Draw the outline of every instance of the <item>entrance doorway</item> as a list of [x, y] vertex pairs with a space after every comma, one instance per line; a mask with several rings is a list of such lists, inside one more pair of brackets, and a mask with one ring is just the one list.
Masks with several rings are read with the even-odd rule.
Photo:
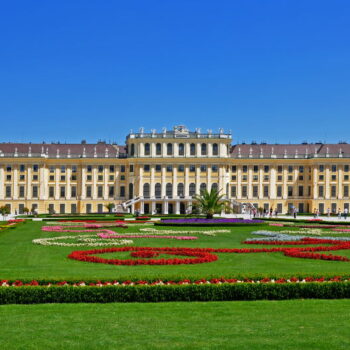
[[186, 208], [185, 203], [181, 202], [180, 203], [180, 214], [186, 214]]

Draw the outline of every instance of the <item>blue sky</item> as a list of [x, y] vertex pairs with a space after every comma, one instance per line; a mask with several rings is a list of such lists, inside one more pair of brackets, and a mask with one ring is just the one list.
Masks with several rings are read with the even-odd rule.
[[143, 127], [147, 130], [184, 124], [193, 129], [197, 127], [216, 130], [220, 127], [232, 130], [234, 142], [262, 141], [283, 143], [350, 140], [350, 5], [349, 1], [278, 0], [206, 1], [202, 0], [148, 1], [14, 1], [2, 2], [0, 10], [0, 141], [27, 142], [55, 141], [78, 142], [83, 139], [93, 142], [101, 139], [123, 143], [128, 132]]

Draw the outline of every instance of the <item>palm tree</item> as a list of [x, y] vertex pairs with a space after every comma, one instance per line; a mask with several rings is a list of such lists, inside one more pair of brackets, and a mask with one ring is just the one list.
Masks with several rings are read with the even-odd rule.
[[224, 210], [229, 208], [229, 202], [224, 199], [224, 195], [220, 195], [216, 188], [212, 188], [210, 192], [206, 190], [201, 191], [200, 195], [195, 195], [194, 198], [196, 202], [195, 203], [199, 208], [202, 213], [206, 214], [206, 219], [212, 219], [214, 214], [220, 213]]

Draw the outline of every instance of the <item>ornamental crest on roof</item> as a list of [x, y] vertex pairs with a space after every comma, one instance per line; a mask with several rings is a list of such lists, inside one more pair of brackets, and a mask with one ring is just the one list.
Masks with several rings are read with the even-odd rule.
[[183, 125], [177, 125], [179, 126], [174, 126], [174, 131], [175, 137], [188, 137], [189, 135], [189, 130]]

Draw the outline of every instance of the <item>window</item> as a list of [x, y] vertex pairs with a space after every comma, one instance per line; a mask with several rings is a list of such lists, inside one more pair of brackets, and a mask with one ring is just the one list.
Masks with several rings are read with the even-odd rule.
[[180, 143], [178, 148], [178, 152], [180, 156], [186, 155], [185, 154], [185, 147], [183, 143]]
[[349, 179], [349, 175], [344, 175], [344, 181], [348, 181]]
[[189, 168], [190, 173], [191, 172], [195, 172], [196, 168], [195, 165], [190, 165]]
[[21, 180], [19, 181], [25, 181], [25, 175], [20, 175], [19, 179]]
[[337, 170], [337, 166], [336, 165], [332, 165], [331, 167], [331, 171], [334, 172], [338, 171]]
[[173, 166], [171, 165], [167, 165], [166, 168], [167, 173], [168, 172], [172, 172], [173, 170]]
[[98, 175], [97, 181], [98, 180], [99, 181], [103, 181], [103, 175]]
[[269, 166], [265, 165], [264, 168], [264, 172], [267, 173], [269, 172]]
[[65, 175], [61, 175], [60, 180], [61, 181], [65, 181], [66, 180], [66, 176]]
[[65, 198], [66, 194], [66, 190], [65, 186], [61, 186], [60, 189], [60, 198]]
[[49, 196], [50, 198], [54, 198], [54, 188], [55, 187], [51, 186], [49, 188]]
[[6, 166], [6, 171], [9, 172], [13, 171], [12, 170], [12, 167], [9, 165]]
[[207, 187], [205, 183], [201, 183], [200, 186], [200, 192], [201, 192], [205, 191]]
[[293, 186], [288, 186], [288, 196], [291, 196], [289, 197], [293, 196]]
[[266, 199], [269, 195], [269, 186], [265, 185], [264, 187], [263, 185], [263, 194]]
[[298, 186], [298, 195], [299, 197], [303, 197], [304, 195], [304, 187], [302, 186]]
[[278, 166], [277, 168], [277, 172], [280, 173], [284, 172], [283, 171], [283, 167], [282, 166]]
[[336, 195], [337, 189], [337, 187], [335, 186], [331, 186], [331, 197], [336, 197], [337, 193]]
[[349, 172], [349, 165], [344, 165], [344, 172]]
[[144, 167], [143, 166], [145, 172], [149, 172], [150, 170], [150, 165], [145, 164]]
[[178, 165], [178, 172], [184, 172], [184, 165]]
[[33, 186], [32, 189], [32, 194], [33, 198], [38, 198], [38, 186]]
[[161, 155], [162, 153], [162, 147], [161, 143], [157, 143], [156, 146], [156, 155]]
[[125, 186], [120, 186], [120, 197], [125, 197]]
[[166, 186], [166, 195], [168, 198], [172, 198], [173, 196], [173, 187], [171, 183], [167, 183]]
[[288, 166], [288, 173], [292, 173], [293, 171], [293, 166]]
[[264, 179], [263, 177], [264, 181], [269, 181], [269, 175], [264, 175]]
[[120, 178], [121, 181], [124, 181], [125, 179], [125, 175], [121, 175]]
[[207, 170], [207, 166], [202, 164], [201, 166], [200, 164], [200, 171], [202, 172], [206, 172]]
[[247, 175], [243, 175], [242, 177], [242, 181], [246, 182], [248, 178], [248, 176]]
[[189, 186], [189, 194], [190, 196], [194, 196], [195, 194], [195, 192], [196, 188], [194, 183], [191, 183]]
[[130, 173], [134, 172], [134, 165], [129, 165], [129, 172], [132, 172]]
[[345, 185], [343, 191], [343, 196], [345, 197], [349, 197], [349, 186], [347, 185]]
[[298, 179], [300, 180], [298, 181], [303, 181], [304, 179], [303, 175], [299, 175]]
[[64, 165], [62, 165], [60, 169], [61, 169], [61, 173], [65, 173], [66, 171], [66, 166]]
[[259, 178], [258, 175], [253, 175], [253, 181], [258, 181]]
[[113, 186], [109, 186], [108, 189], [108, 194], [109, 198], [113, 198], [115, 194], [115, 187]]
[[93, 197], [92, 196], [92, 190], [91, 186], [86, 186], [86, 196], [89, 198]]
[[11, 175], [6, 175], [6, 179], [7, 181], [11, 181], [12, 177]]
[[120, 172], [124, 173], [125, 171], [125, 165], [121, 165], [120, 168]]
[[87, 167], [87, 172], [90, 173], [92, 172], [92, 167], [93, 166], [89, 165]]
[[150, 185], [147, 183], [146, 182], [143, 186], [143, 197], [146, 198], [150, 198]]
[[287, 181], [293, 181], [293, 176], [291, 175], [289, 175], [287, 179], [289, 180]]
[[60, 204], [60, 214], [65, 214], [65, 204]]
[[72, 165], [72, 173], [77, 173], [77, 166], [76, 165]]
[[319, 165], [319, 172], [324, 172], [324, 165]]
[[277, 177], [277, 181], [282, 181], [282, 176], [280, 175], [278, 176]]
[[160, 183], [156, 183], [155, 186], [155, 197], [157, 198], [161, 198], [161, 185]]
[[167, 146], [167, 155], [169, 156], [173, 155], [173, 145], [170, 143], [168, 143]]
[[148, 156], [150, 155], [150, 144], [148, 143], [147, 142], [144, 146], [144, 154]]
[[232, 166], [231, 169], [231, 171], [235, 173], [236, 171], [237, 173], [237, 167], [236, 166]]
[[201, 153], [202, 157], [203, 155], [207, 155], [207, 144], [203, 143], [201, 145]]
[[71, 204], [71, 213], [73, 214], [77, 213], [77, 205], [75, 204]]
[[38, 181], [38, 175], [33, 175], [33, 181]]
[[277, 186], [277, 197], [282, 197], [282, 186]]
[[55, 171], [55, 167], [51, 165], [49, 169], [50, 173], [54, 173]]
[[87, 181], [91, 181], [92, 180], [92, 176], [91, 175], [87, 175]]
[[231, 186], [231, 197], [237, 197], [237, 190], [236, 186]]
[[191, 143], [190, 146], [190, 154], [191, 156], [195, 156], [196, 154], [196, 147], [194, 143]]
[[131, 184], [130, 182], [128, 187], [129, 191], [128, 196], [129, 194], [129, 199], [132, 199], [134, 194], [134, 188], [132, 182]]
[[6, 186], [5, 190], [5, 194], [6, 198], [11, 198], [11, 195], [12, 191], [11, 186]]
[[231, 178], [232, 181], [236, 181], [237, 180], [237, 176], [235, 175], [234, 174]]
[[212, 147], [213, 155], [216, 156], [219, 154], [218, 149], [218, 144], [214, 143]]
[[76, 197], [77, 195], [77, 187], [76, 186], [72, 186], [71, 189], [71, 197]]
[[92, 211], [92, 205], [90, 204], [86, 204], [86, 213], [91, 213]]
[[20, 198], [24, 198], [25, 196], [25, 187], [23, 186], [19, 186], [19, 196]]
[[20, 166], [20, 172], [25, 172], [25, 166], [26, 165], [22, 164]]
[[242, 170], [243, 173], [246, 173], [248, 170], [248, 166], [247, 165], [243, 165]]
[[36, 164], [34, 164], [33, 167], [33, 172], [38, 172], [39, 166]]
[[214, 190], [218, 191], [218, 184], [217, 183], [213, 183], [211, 187], [212, 190]]
[[156, 172], [160, 172], [161, 170], [161, 165], [160, 164], [156, 164], [155, 166], [155, 170]]
[[253, 172], [256, 173], [258, 172], [259, 168], [259, 166], [258, 165], [254, 165], [253, 168]]
[[109, 172], [114, 173], [115, 171], [115, 166], [114, 165], [110, 165], [109, 168]]
[[299, 173], [303, 173], [304, 171], [304, 166], [299, 166]]
[[322, 185], [321, 184], [318, 188], [318, 195], [319, 197], [323, 197], [324, 195], [324, 186]]
[[257, 198], [258, 196], [258, 186], [254, 185], [256, 186], [253, 186], [253, 197]]
[[242, 186], [242, 197], [247, 197], [247, 186]]
[[98, 168], [98, 172], [101, 173], [103, 172], [104, 168], [104, 166], [103, 165], [99, 165]]
[[331, 178], [332, 181], [336, 181], [336, 175], [332, 175]]
[[179, 183], [177, 187], [177, 196], [182, 197], [184, 197], [184, 185], [183, 183]]
[[98, 198], [103, 198], [103, 186], [97, 186], [97, 194]]
[[216, 165], [212, 165], [212, 172], [218, 172], [218, 166]]
[[109, 181], [114, 181], [114, 175], [109, 175]]
[[319, 175], [319, 180], [322, 181], [324, 180], [324, 175]]

